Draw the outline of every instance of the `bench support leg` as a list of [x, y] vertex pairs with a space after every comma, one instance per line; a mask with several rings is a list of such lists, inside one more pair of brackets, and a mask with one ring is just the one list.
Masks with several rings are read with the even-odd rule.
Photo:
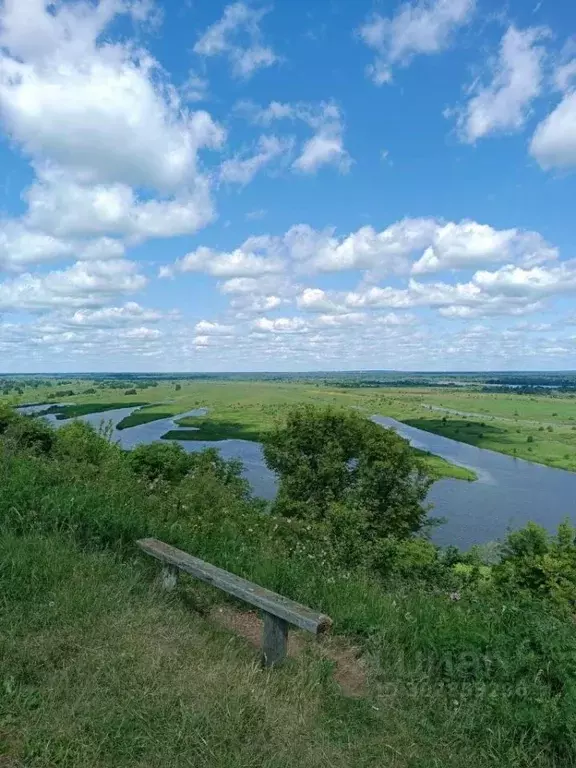
[[286, 621], [264, 611], [263, 616], [264, 620], [262, 644], [262, 660], [264, 666], [269, 667], [283, 662], [287, 653], [288, 625]]
[[171, 591], [175, 589], [177, 584], [178, 578], [178, 570], [175, 566], [167, 565], [163, 567], [160, 579], [160, 583], [163, 589], [167, 591]]

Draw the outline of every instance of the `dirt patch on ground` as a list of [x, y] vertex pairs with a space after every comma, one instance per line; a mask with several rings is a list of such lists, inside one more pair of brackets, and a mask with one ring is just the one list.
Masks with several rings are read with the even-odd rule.
[[5, 755], [0, 755], [0, 768], [23, 768], [23, 763], [19, 759]]
[[[367, 673], [365, 664], [360, 656], [359, 649], [336, 638], [332, 638], [328, 635], [316, 637], [291, 629], [288, 638], [288, 657], [295, 658], [305, 650], [310, 648], [321, 657], [334, 662], [335, 666], [333, 675], [345, 695], [358, 698], [367, 694]], [[260, 649], [263, 623], [257, 612], [251, 611], [245, 612], [236, 610], [230, 606], [218, 606], [212, 608], [208, 615], [209, 620], [221, 627], [240, 636], [256, 649]]]
[[0, 768], [23, 768], [23, 762], [18, 758], [13, 755], [22, 753], [22, 747], [21, 738], [14, 732], [0, 728]]

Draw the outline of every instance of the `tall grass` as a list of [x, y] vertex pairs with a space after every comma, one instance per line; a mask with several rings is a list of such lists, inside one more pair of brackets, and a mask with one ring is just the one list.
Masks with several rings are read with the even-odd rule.
[[93, 768], [105, 766], [265, 766], [271, 768], [335, 765], [344, 767], [354, 761], [362, 746], [358, 740], [344, 746], [331, 734], [331, 722], [325, 711], [338, 696], [321, 659], [307, 657], [272, 675], [260, 670], [251, 651], [244, 644], [149, 588], [139, 565], [122, 563], [110, 553], [83, 553], [63, 537], [34, 534], [22, 537], [5, 536], [0, 543], [2, 604], [0, 619], [0, 766]]

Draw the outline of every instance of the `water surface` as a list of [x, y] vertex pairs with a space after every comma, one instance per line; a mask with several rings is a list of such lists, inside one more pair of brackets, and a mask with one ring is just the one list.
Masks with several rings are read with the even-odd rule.
[[508, 530], [523, 527], [530, 519], [553, 531], [566, 516], [576, 522], [576, 473], [548, 467], [470, 445], [411, 427], [388, 417], [374, 416], [373, 420], [387, 427], [392, 427], [416, 447], [427, 450], [452, 462], [473, 469], [478, 475], [478, 480], [471, 483], [446, 478], [434, 483], [428, 498], [434, 505], [433, 515], [447, 517], [447, 522], [436, 531], [433, 537], [438, 544], [454, 544], [463, 547], [504, 537]]
[[[388, 417], [375, 415], [372, 420], [384, 427], [393, 428], [414, 446], [442, 457], [451, 462], [474, 470], [478, 476], [478, 481], [469, 482], [443, 478], [432, 486], [428, 499], [434, 506], [431, 515], [446, 518], [446, 522], [434, 531], [433, 540], [440, 545], [453, 544], [463, 548], [503, 538], [508, 530], [523, 527], [530, 519], [553, 531], [566, 516], [576, 522], [576, 473], [543, 466], [450, 439], [409, 426]], [[273, 499], [277, 488], [277, 478], [265, 465], [261, 444], [249, 441], [234, 439], [219, 441], [198, 441], [176, 440], [187, 452], [195, 452], [208, 447], [217, 447], [224, 458], [240, 459], [244, 466], [244, 475], [249, 481], [256, 495], [266, 499]], [[115, 426], [136, 408], [124, 408], [78, 417], [98, 428], [109, 422], [113, 423], [112, 439], [126, 449], [158, 440], [169, 430], [179, 430], [176, 420], [185, 416], [204, 415], [207, 409], [196, 409], [183, 414], [118, 431]], [[58, 427], [72, 420], [57, 420], [54, 414], [45, 418]], [[26, 412], [40, 411], [47, 406], [27, 406]]]

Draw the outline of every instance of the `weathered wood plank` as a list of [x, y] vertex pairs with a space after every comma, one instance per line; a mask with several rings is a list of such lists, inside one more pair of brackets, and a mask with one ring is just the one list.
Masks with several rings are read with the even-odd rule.
[[279, 664], [283, 662], [287, 654], [288, 630], [289, 626], [287, 622], [269, 613], [263, 613], [262, 654], [263, 665], [269, 667]]
[[248, 603], [278, 618], [314, 634], [318, 634], [328, 631], [333, 623], [330, 618], [309, 608], [190, 555], [157, 539], [144, 539], [137, 541], [137, 545], [146, 553], [154, 557], [165, 564], [171, 565]]
[[178, 576], [179, 572], [175, 566], [171, 565], [165, 565], [162, 570], [160, 580], [162, 588], [167, 591], [172, 591], [176, 588], [178, 580]]

